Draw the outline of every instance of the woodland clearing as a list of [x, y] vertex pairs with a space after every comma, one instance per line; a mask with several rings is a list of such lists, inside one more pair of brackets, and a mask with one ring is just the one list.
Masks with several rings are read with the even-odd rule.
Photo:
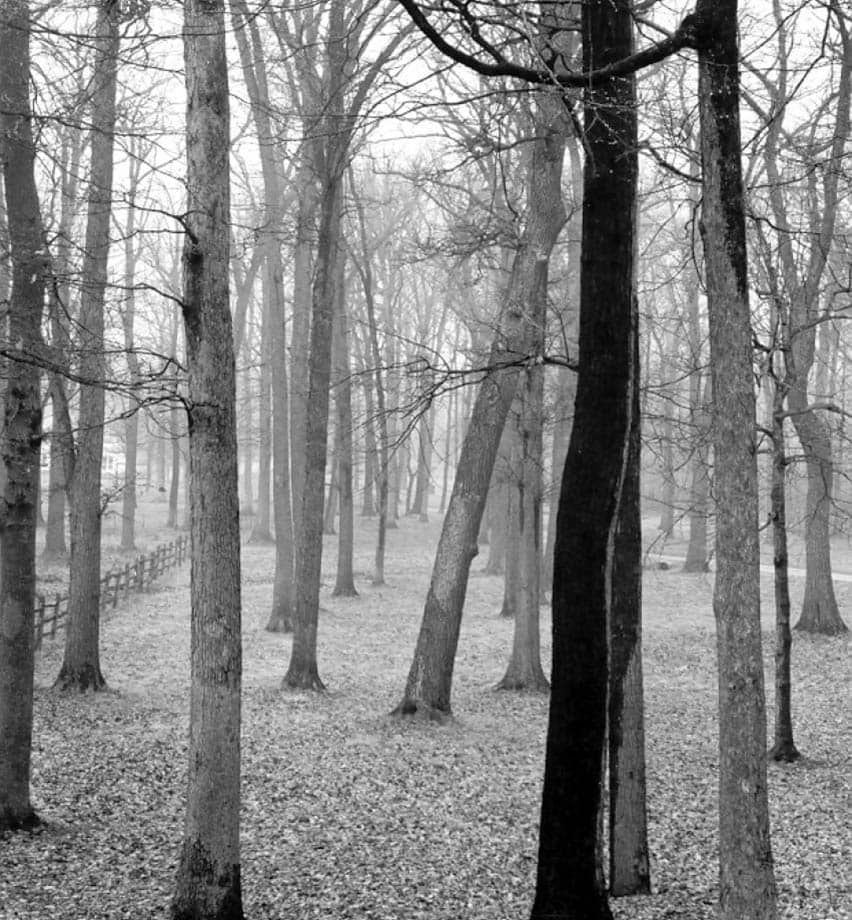
[[[355, 564], [358, 599], [332, 598], [336, 537], [327, 536], [319, 643], [320, 673], [331, 691], [322, 695], [281, 690], [291, 638], [266, 632], [273, 577], [273, 547], [243, 546], [244, 697], [242, 842], [244, 906], [250, 920], [324, 920], [426, 918], [433, 920], [515, 920], [528, 915], [533, 893], [547, 706], [546, 696], [493, 691], [508, 661], [513, 623], [501, 618], [502, 578], [483, 575], [481, 557], [474, 561], [454, 676], [454, 721], [446, 726], [399, 722], [387, 717], [402, 693], [420, 619], [439, 526], [406, 519], [389, 536], [385, 587], [369, 583], [376, 522], [358, 522]], [[60, 665], [62, 637], [46, 643], [37, 660], [32, 795], [46, 828], [0, 840], [0, 919], [5, 920], [112, 920], [166, 916], [181, 838], [188, 716], [189, 566], [121, 605], [103, 624], [102, 664], [109, 691], [80, 697], [61, 696], [49, 689]], [[647, 569], [644, 588], [644, 649], [653, 896], [613, 901], [617, 920], [711, 920], [717, 897], [716, 820], [716, 692], [712, 576]], [[780, 915], [789, 920], [849, 920], [852, 916], [852, 771], [848, 765], [852, 746], [852, 640], [795, 636], [793, 649], [794, 727], [802, 761], [768, 768]], [[772, 597], [770, 576], [763, 577], [764, 652], [771, 714]], [[836, 586], [847, 623], [852, 606], [852, 585]], [[549, 662], [549, 610], [542, 608], [543, 660]], [[797, 604], [803, 582], [791, 582]]]

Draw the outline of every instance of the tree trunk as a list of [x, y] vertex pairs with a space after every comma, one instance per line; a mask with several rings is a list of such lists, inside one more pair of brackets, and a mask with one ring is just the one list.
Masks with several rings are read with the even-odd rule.
[[338, 255], [340, 249], [343, 177], [348, 140], [344, 125], [344, 67], [349, 49], [344, 27], [343, 4], [333, 4], [330, 9], [325, 49], [328, 78], [328, 100], [323, 113], [321, 129], [325, 137], [320, 196], [320, 221], [312, 297], [304, 445], [304, 481], [298, 480], [294, 472], [294, 494], [299, 496], [299, 524], [296, 537], [296, 597], [292, 652], [284, 684], [292, 688], [323, 690], [324, 686], [319, 676], [316, 656], [322, 550], [323, 507], [326, 470], [333, 323]]
[[418, 426], [418, 447], [416, 481], [412, 513], [417, 515], [420, 522], [428, 523], [428, 514], [429, 492], [431, 484], [432, 427], [431, 417], [432, 412], [431, 407], [422, 412]]
[[275, 526], [275, 571], [271, 614], [266, 629], [273, 632], [292, 631], [293, 625], [295, 587], [294, 582], [294, 542], [289, 455], [290, 451], [289, 436], [290, 428], [288, 387], [286, 369], [285, 309], [283, 283], [283, 266], [279, 247], [276, 241], [268, 254], [267, 270], [272, 272], [271, 288], [274, 294], [271, 320], [273, 325], [271, 338], [273, 419], [273, 502]]
[[[81, 158], [83, 150], [83, 133], [77, 124], [69, 129], [71, 151], [67, 150], [68, 144], [63, 145], [61, 210], [53, 263], [53, 281], [49, 295], [51, 350], [55, 362], [64, 369], [69, 369], [69, 334], [67, 321], [71, 314], [69, 274], [71, 241], [76, 210]], [[50, 438], [50, 464], [47, 521], [45, 536], [44, 557], [46, 561], [62, 559], [67, 555], [66, 530], [66, 508], [70, 477], [74, 460], [74, 443], [64, 378], [58, 373], [48, 374], [52, 414], [52, 428]]]
[[[609, 920], [611, 915], [602, 878], [600, 805], [606, 744], [608, 672], [608, 622], [616, 524], [628, 452], [632, 405], [634, 346], [634, 262], [637, 182], [635, 76], [584, 89], [585, 150], [578, 374], [572, 433], [564, 470], [558, 510], [553, 589], [553, 664], [533, 920]], [[627, 0], [596, 0], [582, 5], [583, 69], [587, 71], [628, 56], [633, 51], [631, 4]]]
[[178, 504], [180, 492], [180, 475], [181, 459], [179, 425], [178, 409], [176, 405], [172, 405], [170, 409], [171, 461], [171, 470], [167, 527], [172, 528], [178, 528]]
[[539, 135], [534, 144], [528, 176], [528, 220], [514, 262], [499, 329], [488, 360], [489, 369], [478, 390], [470, 422], [463, 441], [456, 476], [440, 538], [414, 656], [401, 703], [393, 710], [396, 715], [442, 720], [451, 714], [450, 700], [453, 668], [470, 565], [477, 551], [477, 536], [501, 435], [522, 373], [518, 365], [527, 359], [535, 333], [530, 315], [531, 308], [546, 297], [548, 258], [565, 219], [560, 187], [565, 142], [563, 112], [557, 102], [548, 124], [537, 124]]
[[2, 390], [3, 425], [1, 438], [3, 510], [0, 520], [0, 739], [0, 832], [36, 826], [40, 822], [29, 799], [33, 704], [36, 500], [41, 434], [40, 376], [37, 365], [28, 358], [41, 347], [41, 323], [48, 261], [35, 178], [35, 152], [29, 91], [31, 14], [26, 0], [10, 0], [0, 18], [0, 88], [4, 101], [0, 117], [3, 176], [11, 258], [12, 284], [2, 332], [10, 353], [3, 364], [9, 378]]
[[184, 50], [187, 92], [187, 202], [183, 307], [187, 352], [192, 554], [191, 577], [191, 684], [188, 788], [183, 840], [171, 913], [172, 920], [243, 920], [239, 842], [241, 645], [240, 547], [233, 338], [229, 305], [229, 106], [224, 13], [222, 0], [187, 0], [184, 6]]
[[354, 582], [354, 524], [352, 418], [351, 395], [352, 391], [349, 361], [349, 323], [345, 294], [345, 257], [341, 254], [338, 259], [336, 291], [337, 297], [337, 333], [335, 337], [336, 354], [335, 359], [337, 381], [335, 395], [337, 422], [339, 508], [339, 535], [336, 580], [333, 592], [334, 596], [354, 597], [358, 595]]
[[268, 270], [263, 272], [262, 283], [261, 360], [258, 403], [259, 411], [258, 481], [255, 519], [249, 540], [253, 543], [267, 544], [272, 542], [271, 523], [272, 500], [270, 490], [272, 471], [272, 447], [271, 354], [272, 292], [270, 288], [271, 274]]
[[[122, 321], [126, 358], [131, 387], [135, 386], [140, 378], [139, 360], [135, 350], [134, 332], [136, 305], [135, 291], [136, 261], [137, 253], [135, 244], [136, 226], [136, 213], [135, 198], [138, 188], [141, 165], [136, 141], [131, 137], [130, 183], [127, 224], [125, 228], [124, 255], [124, 281], [126, 290]], [[125, 461], [122, 494], [121, 531], [121, 551], [131, 552], [135, 550], [135, 517], [137, 505], [137, 485], [138, 431], [139, 417], [135, 407], [130, 404], [125, 422]]]
[[[510, 490], [515, 496], [517, 539], [509, 556], [518, 558], [517, 585], [515, 596], [513, 646], [507, 669], [496, 689], [546, 692], [550, 687], [541, 664], [539, 619], [541, 566], [542, 506], [542, 466], [543, 456], [542, 425], [544, 385], [544, 364], [534, 363], [525, 369], [519, 387], [518, 409], [517, 464], [512, 464], [519, 477], [510, 481]], [[546, 322], [546, 287], [541, 303], [531, 303], [532, 321], [537, 333], [537, 339], [533, 344], [533, 353], [537, 359], [544, 351], [544, 333]]]
[[110, 242], [116, 92], [121, 10], [115, 0], [101, 0], [98, 6], [92, 98], [91, 160], [86, 235], [81, 284], [79, 373], [85, 382], [81, 385], [76, 452], [71, 487], [71, 549], [68, 612], [64, 658], [55, 686], [61, 690], [96, 691], [105, 687], [99, 660], [101, 549], [101, 474], [105, 399], [104, 312]]
[[[830, 531], [834, 472], [830, 430], [826, 422], [814, 410], [809, 408], [805, 373], [801, 373], [793, 382], [789, 390], [788, 401], [794, 426], [801, 442], [806, 463], [807, 481], [805, 523], [806, 580], [801, 614], [794, 628], [806, 632], [834, 635], [846, 632], [847, 628], [840, 616], [832, 578]], [[795, 371], [800, 374], [798, 363]]]
[[699, 0], [696, 11], [700, 19], [699, 92], [702, 141], [703, 204], [701, 222], [706, 268], [713, 401], [714, 488], [716, 499], [716, 549], [717, 571], [714, 594], [719, 674], [720, 832], [720, 907], [722, 920], [775, 920], [776, 893], [770, 842], [766, 778], [766, 732], [760, 609], [756, 428], [741, 161], [736, 0]]
[[772, 428], [772, 477], [770, 518], [772, 522], [775, 602], [775, 664], [774, 743], [767, 756], [777, 761], [794, 762], [800, 755], [793, 738], [791, 695], [791, 605], [789, 591], [788, 552], [786, 522], [786, 471], [787, 465], [784, 430], [784, 408], [785, 394], [783, 386], [775, 381], [773, 399]]
[[710, 495], [710, 462], [708, 442], [710, 423], [707, 407], [712, 399], [709, 378], [702, 391], [700, 371], [695, 371], [690, 384], [691, 392], [691, 403], [693, 454], [691, 464], [691, 477], [689, 519], [689, 539], [683, 571], [688, 573], [709, 572], [708, 545], [708, 515]]
[[[270, 115], [267, 73], [263, 46], [256, 18], [250, 16], [246, 3], [234, 1], [231, 6], [234, 30], [257, 133], [264, 188], [266, 218], [262, 240], [263, 268], [264, 322], [268, 323], [267, 358], [270, 366], [272, 443], [273, 509], [275, 532], [275, 570], [271, 613], [266, 629], [273, 632], [285, 632], [293, 629], [294, 577], [294, 544], [290, 474], [290, 433], [289, 398], [286, 363], [285, 304], [283, 281], [284, 270], [278, 236], [281, 228], [282, 198], [274, 154], [275, 136]], [[251, 37], [251, 50], [246, 37], [246, 29]]]
[[[639, 336], [634, 333], [631, 393], [632, 408], [625, 474], [614, 537], [609, 638], [609, 692], [608, 713], [609, 735], [609, 881], [611, 894], [615, 897], [650, 893], [651, 887], [647, 826], [644, 706], [641, 640], [642, 606], [642, 542], [640, 498], [641, 436], [639, 353]], [[633, 329], [639, 332], [638, 302], [634, 300]]]

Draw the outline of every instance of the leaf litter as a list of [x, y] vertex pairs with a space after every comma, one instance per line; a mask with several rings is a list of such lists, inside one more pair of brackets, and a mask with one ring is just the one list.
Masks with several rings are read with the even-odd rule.
[[[511, 920], [529, 915], [535, 879], [537, 832], [547, 713], [546, 696], [493, 691], [509, 659], [512, 623], [499, 617], [503, 580], [477, 572], [471, 577], [454, 678], [454, 721], [446, 726], [401, 722], [387, 715], [400, 699], [422, 612], [437, 528], [405, 520], [390, 534], [385, 586], [370, 585], [372, 525], [363, 523], [357, 560], [359, 598], [331, 597], [335, 542], [328, 539], [319, 638], [319, 671], [330, 690], [322, 695], [281, 690], [291, 639], [264, 631], [270, 601], [273, 549], [244, 546], [244, 665], [242, 861], [245, 913], [248, 920], [396, 920], [403, 917], [436, 920]], [[47, 644], [37, 663], [32, 796], [46, 828], [0, 840], [0, 919], [5, 920], [114, 920], [167, 917], [180, 843], [183, 815], [188, 707], [189, 612], [188, 571], [182, 569], [103, 623], [102, 664], [110, 689], [101, 694], [67, 698], [49, 689], [61, 660], [60, 644]], [[648, 571], [644, 588], [644, 632], [650, 835], [654, 895], [613, 901], [616, 920], [711, 920], [717, 897], [716, 684], [711, 579], [672, 571]], [[852, 919], [852, 784], [848, 759], [852, 750], [850, 640], [797, 636], [794, 642], [794, 725], [802, 762], [768, 767], [780, 917], [801, 920]], [[768, 708], [771, 714], [771, 585], [766, 581], [764, 605]], [[542, 607], [543, 658], [549, 660], [549, 612]], [[840, 601], [848, 612], [849, 589], [842, 585]]]

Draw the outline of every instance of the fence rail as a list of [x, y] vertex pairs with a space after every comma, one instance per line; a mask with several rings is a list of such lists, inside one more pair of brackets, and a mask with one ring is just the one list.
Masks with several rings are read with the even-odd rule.
[[[189, 537], [181, 536], [167, 544], [161, 544], [149, 553], [140, 555], [133, 561], [112, 569], [102, 576], [100, 583], [100, 612], [116, 608], [121, 598], [125, 598], [133, 591], [141, 591], [170, 569], [182, 565], [189, 556]], [[69, 594], [57, 594], [53, 600], [48, 600], [44, 594], [37, 594], [35, 609], [35, 650], [40, 649], [44, 637], [53, 638], [67, 619]]]

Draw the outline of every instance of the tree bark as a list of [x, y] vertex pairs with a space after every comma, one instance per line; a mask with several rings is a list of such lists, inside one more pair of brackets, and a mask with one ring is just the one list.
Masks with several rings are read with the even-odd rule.
[[739, 71], [736, 0], [699, 0], [696, 10], [699, 20], [699, 97], [702, 140], [703, 199], [701, 223], [706, 269], [713, 401], [714, 486], [716, 498], [716, 549], [717, 571], [714, 593], [719, 674], [720, 832], [720, 909], [723, 920], [775, 920], [776, 893], [770, 842], [766, 778], [766, 732], [760, 614], [756, 425], [753, 380], [739, 118]]
[[184, 270], [183, 314], [187, 348], [192, 558], [191, 563], [191, 687], [188, 790], [183, 840], [171, 913], [173, 920], [243, 920], [239, 842], [241, 645], [240, 548], [233, 337], [229, 304], [229, 102], [223, 0], [187, 0], [184, 6], [184, 51], [187, 92], [187, 207]]
[[7, 312], [2, 323], [2, 336], [10, 352], [3, 365], [9, 376], [2, 391], [3, 426], [0, 441], [2, 460], [2, 505], [0, 509], [0, 739], [0, 832], [33, 827], [40, 823], [30, 800], [30, 777], [33, 705], [36, 500], [41, 436], [40, 375], [36, 364], [29, 360], [41, 347], [41, 324], [48, 260], [35, 177], [35, 157], [29, 89], [31, 12], [26, 0], [9, 0], [0, 19], [0, 88], [4, 101], [0, 115], [0, 146], [11, 258], [11, 285]]
[[91, 156], [85, 248], [83, 261], [80, 310], [79, 373], [85, 382], [81, 385], [76, 450], [71, 486], [71, 546], [68, 611], [64, 659], [55, 685], [60, 690], [97, 691], [105, 687], [99, 659], [102, 498], [101, 477], [105, 397], [104, 312], [110, 242], [110, 223], [112, 210], [113, 160], [118, 59], [120, 43], [120, 7], [116, 0], [100, 0], [97, 13], [92, 104]]
[[647, 825], [644, 707], [641, 634], [642, 620], [642, 550], [640, 473], [641, 463], [641, 435], [638, 303], [635, 299], [631, 323], [634, 330], [631, 393], [631, 417], [625, 476], [614, 537], [609, 635], [609, 690], [608, 713], [609, 737], [609, 883], [611, 894], [615, 897], [650, 893], [651, 885]]

